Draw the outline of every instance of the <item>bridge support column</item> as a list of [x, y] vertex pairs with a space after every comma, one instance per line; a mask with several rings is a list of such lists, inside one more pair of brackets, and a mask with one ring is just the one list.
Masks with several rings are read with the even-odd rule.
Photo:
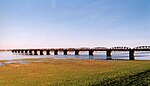
[[50, 55], [50, 50], [46, 50], [46, 55]]
[[21, 50], [22, 55], [24, 52], [24, 50]]
[[18, 53], [20, 53], [20, 50], [18, 50]]
[[38, 55], [37, 50], [34, 50], [34, 55]]
[[111, 57], [111, 53], [112, 51], [111, 50], [107, 50], [106, 52], [107, 56], [107, 60], [111, 60], [112, 58]]
[[91, 56], [93, 56], [93, 52], [95, 51], [91, 50], [89, 52], [90, 57]]
[[25, 50], [25, 54], [28, 54], [28, 50]]
[[13, 51], [16, 53], [17, 53], [17, 50]]
[[33, 55], [32, 52], [32, 50], [29, 50], [29, 55]]
[[135, 60], [134, 55], [134, 50], [130, 50], [129, 53], [129, 60]]
[[64, 50], [64, 55], [67, 55], [68, 50]]
[[58, 50], [54, 50], [54, 55], [58, 55]]
[[44, 55], [43, 50], [40, 50], [40, 55]]
[[79, 55], [79, 50], [75, 50], [75, 55]]

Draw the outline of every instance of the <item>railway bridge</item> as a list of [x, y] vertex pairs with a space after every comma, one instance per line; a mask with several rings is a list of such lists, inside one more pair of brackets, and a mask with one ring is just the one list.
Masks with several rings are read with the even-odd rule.
[[126, 47], [122, 47], [118, 46], [120, 47], [113, 47], [109, 48], [103, 47], [99, 47], [89, 48], [85, 47], [81, 48], [57, 48], [41, 49], [14, 49], [13, 48], [12, 53], [19, 53], [31, 55], [38, 55], [38, 51], [39, 53], [39, 55], [44, 55], [44, 52], [46, 52], [46, 55], [50, 55], [50, 52], [54, 52], [54, 55], [58, 55], [58, 52], [63, 52], [63, 55], [68, 55], [68, 52], [72, 52], [71, 51], [75, 52], [75, 55], [80, 55], [80, 52], [83, 51], [88, 51], [89, 55], [91, 56], [95, 55], [94, 54], [93, 55], [94, 51], [104, 51], [106, 52], [107, 60], [111, 60], [112, 58], [111, 59], [112, 53], [112, 51], [122, 52], [124, 51], [128, 51], [129, 53], [129, 60], [135, 60], [135, 51], [150, 51], [150, 46], [140, 46], [133, 48]]

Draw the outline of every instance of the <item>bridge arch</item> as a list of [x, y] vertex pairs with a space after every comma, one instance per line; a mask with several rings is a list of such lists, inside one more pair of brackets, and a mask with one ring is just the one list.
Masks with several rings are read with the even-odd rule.
[[[125, 59], [126, 57], [129, 57], [130, 60], [130, 58], [132, 53], [131, 53], [131, 50], [132, 50], [130, 47], [118, 46], [117, 47], [111, 47], [110, 50], [112, 51], [111, 54], [112, 55], [112, 59], [116, 59], [117, 58], [118, 59], [119, 58], [119, 59]], [[109, 53], [108, 53], [109, 54]], [[125, 58], [124, 58], [125, 57]]]

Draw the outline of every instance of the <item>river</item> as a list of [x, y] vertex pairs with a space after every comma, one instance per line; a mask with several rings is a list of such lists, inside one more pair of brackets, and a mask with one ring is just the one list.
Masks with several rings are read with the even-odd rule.
[[[19, 54], [15, 54], [11, 52], [0, 52], [0, 60], [9, 60], [20, 59], [35, 58], [51, 58], [62, 59], [71, 58], [86, 59], [91, 59], [102, 60], [106, 60], [107, 56], [106, 58], [106, 52], [102, 51], [100, 52], [96, 52], [95, 51], [94, 56], [90, 56], [89, 57], [88, 52], [80, 52], [80, 55], [74, 55], [74, 52], [69, 52], [69, 55], [63, 55], [63, 53], [61, 52], [59, 52], [59, 55], [52, 55], [54, 54], [48, 55], [35, 55], [37, 56], [33, 55], [29, 55]], [[144, 52], [146, 51], [138, 51], [136, 52], [135, 53], [135, 60], [150, 60], [150, 51]], [[127, 52], [112, 52], [112, 59], [129, 59], [129, 53]]]

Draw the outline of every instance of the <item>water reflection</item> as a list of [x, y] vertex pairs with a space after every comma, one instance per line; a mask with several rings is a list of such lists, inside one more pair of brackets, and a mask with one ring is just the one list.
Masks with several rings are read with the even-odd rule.
[[[72, 52], [68, 54], [70, 55], [32, 55], [18, 54], [14, 54], [11, 52], [0, 52], [0, 60], [8, 60], [3, 62], [3, 61], [0, 62], [0, 66], [3, 66], [7, 64], [13, 64], [17, 63], [22, 64], [26, 64], [34, 62], [47, 62], [47, 60], [31, 60], [33, 61], [28, 60], [24, 60], [22, 59], [33, 58], [52, 58], [59, 59], [74, 58], [80, 59], [99, 60], [105, 60], [107, 59], [106, 54], [105, 52], [96, 52], [95, 51], [94, 56], [89, 56], [87, 52], [83, 52], [79, 54], [81, 55], [74, 55], [74, 53]], [[112, 59], [127, 60], [129, 59], [129, 52], [112, 52]], [[135, 59], [138, 60], [150, 60], [150, 52], [147, 52], [141, 51], [139, 52], [135, 52]]]
[[[0, 60], [8, 60], [19, 59], [34, 58], [56, 58], [60, 59], [67, 58], [73, 58], [84, 59], [88, 59], [93, 60], [91, 59], [101, 60], [105, 60], [107, 59], [106, 54], [106, 52], [94, 52], [94, 56], [89, 56], [87, 52], [81, 52], [80, 55], [74, 55], [74, 52], [70, 52], [69, 55], [32, 55], [18, 54], [14, 54], [10, 52], [0, 52]], [[139, 52], [135, 52], [135, 59], [138, 60], [150, 60], [150, 52], [147, 52], [141, 51]], [[112, 59], [129, 59], [129, 52], [112, 52]]]

